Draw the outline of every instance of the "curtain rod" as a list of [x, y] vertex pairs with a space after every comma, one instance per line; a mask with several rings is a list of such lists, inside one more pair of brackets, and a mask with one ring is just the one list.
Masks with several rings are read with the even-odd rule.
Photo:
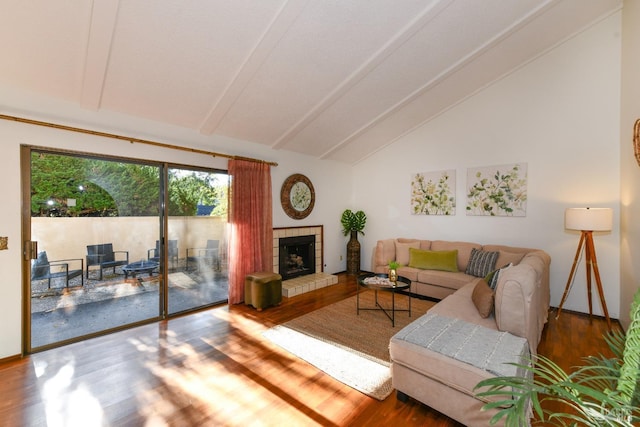
[[200, 154], [237, 160], [242, 160], [260, 163], [265, 163], [271, 166], [278, 166], [278, 163], [248, 157], [238, 156], [215, 152], [191, 148], [148, 140], [97, 131], [40, 121], [2, 114], [0, 114], [0, 119], [8, 120], [57, 129], [70, 131], [126, 141], [132, 143], [138, 143], [156, 146], [171, 149], [190, 152]]

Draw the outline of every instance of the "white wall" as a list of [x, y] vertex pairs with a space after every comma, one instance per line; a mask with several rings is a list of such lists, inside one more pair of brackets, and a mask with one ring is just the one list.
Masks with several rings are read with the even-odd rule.
[[[551, 256], [551, 302], [557, 306], [564, 290], [579, 239], [579, 233], [564, 231], [564, 208], [584, 206], [614, 208], [614, 231], [594, 237], [609, 313], [614, 318], [619, 317], [619, 182], [620, 28], [621, 17], [619, 13], [607, 18], [434, 119], [358, 165], [354, 171], [355, 205], [367, 213], [369, 220], [362, 241], [366, 268], [370, 268], [370, 259], [377, 240], [396, 237], [474, 241], [481, 243], [494, 243], [545, 249]], [[466, 215], [466, 168], [515, 163], [528, 163], [528, 204], [526, 217], [482, 217]], [[410, 214], [410, 183], [412, 173], [455, 169], [457, 177], [457, 207], [455, 216], [419, 216]], [[565, 309], [588, 312], [585, 268], [582, 262]], [[599, 302], [594, 302], [594, 313], [602, 314]]]
[[[345, 252], [345, 244], [340, 231], [339, 216], [351, 194], [351, 167], [329, 161], [319, 161], [303, 155], [272, 150], [264, 146], [222, 137], [210, 137], [162, 124], [120, 116], [113, 113], [82, 110], [74, 105], [35, 97], [17, 90], [0, 87], [1, 113], [156, 141], [231, 154], [258, 158], [279, 163], [278, 167], [272, 168], [272, 182], [274, 201], [274, 227], [297, 225], [324, 225], [325, 271], [332, 273], [345, 270], [344, 261], [339, 261], [339, 254]], [[42, 127], [0, 119], [0, 138], [2, 149], [2, 166], [0, 173], [2, 204], [0, 211], [0, 236], [9, 236], [9, 250], [0, 251], [0, 270], [3, 274], [0, 289], [0, 359], [21, 353], [22, 347], [21, 311], [23, 290], [21, 273], [22, 247], [21, 229], [20, 148], [22, 144], [128, 157], [226, 169], [227, 159], [173, 150]], [[316, 194], [315, 208], [309, 217], [299, 221], [287, 218], [279, 203], [280, 188], [285, 178], [294, 173], [303, 173], [313, 182]]]
[[[350, 207], [352, 171], [350, 166], [333, 162], [304, 160], [299, 156], [279, 152], [281, 161], [278, 167], [272, 169], [274, 207], [273, 220], [274, 227], [324, 225], [323, 245], [324, 249], [324, 272], [331, 273], [346, 271], [346, 246], [347, 238], [342, 235], [340, 219], [343, 210]], [[286, 178], [295, 173], [301, 173], [308, 177], [314, 187], [316, 198], [314, 208], [309, 216], [301, 220], [296, 220], [287, 216], [280, 204], [280, 189]]]
[[640, 220], [640, 166], [635, 160], [632, 143], [632, 133], [635, 121], [640, 118], [640, 55], [640, 28], [638, 24], [640, 20], [640, 2], [631, 0], [624, 1], [622, 36], [623, 34], [622, 85], [621, 132], [620, 144], [621, 150], [621, 268], [621, 286], [620, 319], [623, 327], [628, 328], [630, 323], [630, 309], [632, 298], [640, 286]]

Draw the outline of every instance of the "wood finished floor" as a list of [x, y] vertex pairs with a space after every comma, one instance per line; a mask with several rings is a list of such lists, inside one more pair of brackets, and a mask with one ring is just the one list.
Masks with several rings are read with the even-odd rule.
[[[250, 425], [305, 426], [309, 425], [340, 426], [400, 425], [407, 426], [461, 426], [445, 416], [413, 400], [405, 404], [397, 401], [394, 394], [381, 402], [366, 396], [337, 381], [261, 338], [261, 332], [270, 327], [355, 294], [356, 285], [354, 276], [340, 275], [337, 285], [284, 300], [282, 305], [259, 312], [244, 305], [217, 308], [112, 334], [0, 364], [0, 426], [228, 426]], [[539, 347], [540, 353], [551, 357], [567, 369], [581, 363], [581, 358], [589, 354], [608, 353], [602, 335], [606, 330], [606, 321], [564, 311], [557, 322], [553, 311]]]

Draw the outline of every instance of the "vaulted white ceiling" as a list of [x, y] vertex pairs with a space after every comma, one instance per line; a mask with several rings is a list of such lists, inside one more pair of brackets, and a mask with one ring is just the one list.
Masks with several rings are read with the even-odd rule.
[[0, 0], [0, 84], [77, 104], [86, 109], [111, 111], [194, 129], [206, 135], [219, 134], [326, 159], [356, 163], [465, 98], [621, 7], [621, 0], [178, 0]]

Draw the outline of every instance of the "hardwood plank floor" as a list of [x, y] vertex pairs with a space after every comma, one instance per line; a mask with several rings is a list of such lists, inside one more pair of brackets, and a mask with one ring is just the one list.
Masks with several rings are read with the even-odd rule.
[[[96, 338], [0, 364], [0, 426], [119, 426], [286, 425], [361, 426], [368, 425], [443, 426], [461, 426], [445, 416], [413, 400], [401, 404], [393, 394], [381, 403], [342, 384], [263, 339], [260, 333], [269, 327], [356, 294], [356, 278], [342, 274], [337, 285], [284, 300], [282, 305], [259, 312], [244, 305], [217, 308]], [[552, 312], [539, 351], [567, 368], [581, 363], [581, 358], [589, 354], [608, 353], [602, 335], [606, 330], [606, 322], [602, 319], [563, 311], [559, 319]]]

